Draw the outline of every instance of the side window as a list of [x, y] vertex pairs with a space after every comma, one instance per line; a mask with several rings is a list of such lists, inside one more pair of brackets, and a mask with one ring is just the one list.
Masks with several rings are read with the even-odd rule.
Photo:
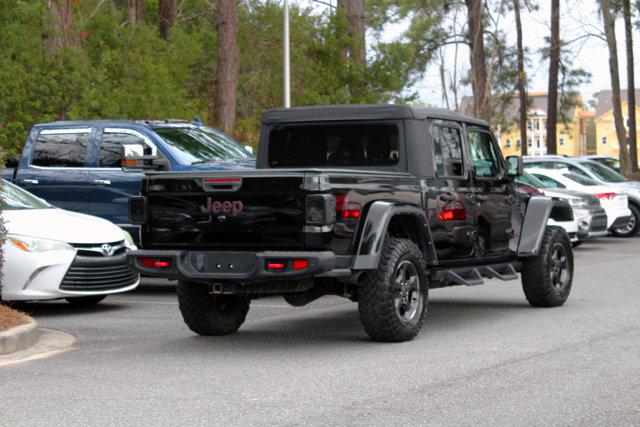
[[501, 171], [499, 156], [490, 134], [486, 132], [475, 130], [470, 130], [468, 136], [475, 177], [485, 177], [483, 178], [497, 177]]
[[462, 154], [462, 144], [460, 131], [456, 128], [437, 125], [431, 128], [432, 134], [436, 172], [439, 177], [460, 177], [464, 175], [463, 159]]
[[122, 147], [124, 147], [125, 151], [137, 156], [148, 155], [152, 155], [152, 148], [141, 138], [131, 134], [119, 132], [109, 132], [105, 131], [103, 134], [99, 152], [98, 167], [107, 168], [120, 168], [122, 157]]
[[544, 175], [540, 175], [534, 174], [534, 176], [541, 180], [545, 185], [546, 188], [566, 188], [564, 185], [557, 181], [556, 180]]
[[82, 132], [74, 132], [64, 133], [57, 131], [48, 132], [45, 130], [39, 134], [34, 145], [31, 164], [35, 166], [46, 167], [84, 167], [87, 152], [87, 148], [91, 140], [91, 135], [90, 131]]
[[583, 177], [591, 178], [585, 173], [585, 172], [578, 168], [574, 166], [569, 166], [569, 168], [568, 168], [570, 172], [573, 172]]

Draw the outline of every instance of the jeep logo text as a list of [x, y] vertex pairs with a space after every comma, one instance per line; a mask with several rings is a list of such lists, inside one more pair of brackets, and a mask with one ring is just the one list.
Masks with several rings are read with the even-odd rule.
[[203, 214], [208, 214], [212, 213], [217, 214], [223, 213], [224, 214], [230, 214], [233, 216], [237, 216], [241, 214], [244, 210], [244, 206], [243, 202], [239, 200], [227, 201], [222, 201], [224, 202], [213, 200], [212, 196], [207, 198], [204, 204], [200, 206], [200, 209]]

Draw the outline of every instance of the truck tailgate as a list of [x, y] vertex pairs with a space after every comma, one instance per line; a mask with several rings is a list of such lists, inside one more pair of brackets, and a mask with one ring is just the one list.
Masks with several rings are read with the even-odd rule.
[[264, 171], [216, 172], [209, 175], [201, 172], [197, 174], [161, 174], [148, 176], [143, 183], [143, 194], [147, 199], [147, 222], [142, 228], [142, 238], [145, 248], [173, 248], [208, 249], [229, 248], [259, 250], [294, 248], [303, 248], [304, 204], [304, 173], [288, 173]]

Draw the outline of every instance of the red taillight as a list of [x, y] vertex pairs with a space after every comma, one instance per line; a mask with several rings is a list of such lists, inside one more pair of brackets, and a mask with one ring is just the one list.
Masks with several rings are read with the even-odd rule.
[[357, 219], [360, 217], [361, 207], [360, 203], [348, 202], [345, 195], [337, 195], [336, 198], [336, 209], [337, 217], [343, 219]]
[[148, 257], [142, 257], [138, 259], [138, 263], [143, 266], [147, 268], [169, 268], [171, 265], [171, 261], [167, 259], [160, 259]]
[[242, 180], [241, 178], [203, 178], [202, 182], [206, 184], [239, 184], [243, 181]]
[[599, 199], [612, 199], [616, 197], [618, 195], [615, 193], [599, 193], [595, 196]]
[[267, 269], [272, 270], [283, 270], [285, 269], [285, 265], [284, 263], [276, 262], [270, 262], [268, 263], [267, 264]]
[[466, 220], [466, 211], [464, 207], [460, 201], [455, 201], [446, 204], [443, 208], [442, 212], [437, 213], [438, 218], [442, 221], [450, 221], [457, 220], [462, 221]]
[[304, 259], [297, 259], [293, 261], [293, 269], [296, 270], [302, 270], [308, 268], [309, 264], [308, 260]]

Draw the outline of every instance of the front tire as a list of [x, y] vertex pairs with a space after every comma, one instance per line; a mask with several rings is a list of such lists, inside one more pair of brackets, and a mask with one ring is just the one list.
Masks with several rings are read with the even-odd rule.
[[198, 334], [210, 336], [226, 335], [235, 333], [245, 320], [250, 304], [249, 298], [234, 295], [212, 295], [207, 284], [179, 281], [177, 289], [179, 308], [184, 321], [190, 330]]
[[107, 295], [95, 295], [97, 296], [74, 297], [65, 298], [68, 303], [75, 306], [90, 306], [95, 305], [99, 303], [105, 299]]
[[629, 208], [632, 214], [630, 220], [628, 224], [624, 226], [613, 228], [611, 230], [614, 235], [620, 237], [631, 237], [635, 236], [638, 232], [640, 227], [640, 209], [635, 205], [629, 203]]
[[427, 311], [428, 299], [428, 287], [426, 271], [426, 263], [419, 248], [410, 240], [387, 237], [377, 270], [368, 272], [358, 292], [358, 305], [360, 317], [366, 332], [373, 340], [387, 342], [398, 342], [411, 340], [417, 335], [425, 320]]
[[522, 285], [527, 300], [532, 307], [554, 307], [563, 305], [569, 296], [572, 284], [574, 263], [573, 258], [573, 253], [569, 237], [561, 227], [547, 226], [545, 232], [538, 255], [530, 258], [525, 259], [522, 269]]

